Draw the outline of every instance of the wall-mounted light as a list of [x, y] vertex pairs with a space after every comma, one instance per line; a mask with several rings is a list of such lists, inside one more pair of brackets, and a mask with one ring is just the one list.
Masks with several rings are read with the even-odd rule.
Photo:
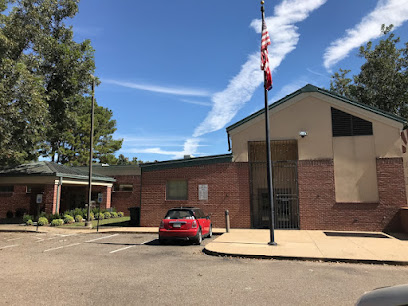
[[309, 134], [305, 131], [300, 131], [299, 134], [299, 136], [303, 138]]

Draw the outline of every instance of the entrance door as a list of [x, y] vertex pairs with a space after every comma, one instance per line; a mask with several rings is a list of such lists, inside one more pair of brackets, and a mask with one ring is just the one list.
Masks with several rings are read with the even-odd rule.
[[[299, 229], [299, 223], [298, 189], [297, 182], [297, 144], [296, 140], [289, 140], [287, 141], [271, 141], [272, 169], [274, 201], [274, 220], [275, 228], [280, 229]], [[269, 228], [270, 205], [268, 195], [266, 155], [263, 159], [263, 153], [266, 153], [265, 146], [265, 142], [259, 142], [253, 143], [249, 143], [251, 198], [252, 227], [257, 228]], [[278, 160], [276, 159], [288, 158], [288, 160]]]

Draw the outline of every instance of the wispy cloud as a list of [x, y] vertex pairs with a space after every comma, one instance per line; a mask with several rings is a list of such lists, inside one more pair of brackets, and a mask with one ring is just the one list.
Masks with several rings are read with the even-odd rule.
[[353, 28], [346, 30], [345, 36], [332, 42], [326, 50], [324, 54], [324, 67], [329, 70], [334, 65], [346, 57], [347, 57], [350, 51], [371, 40], [377, 38], [381, 35], [380, 28], [382, 24], [388, 25], [393, 24], [395, 28], [403, 24], [408, 18], [408, 0], [380, 0], [377, 4], [376, 8], [363, 18], [360, 23]]
[[[247, 62], [243, 64], [239, 73], [231, 79], [226, 89], [220, 92], [216, 93], [212, 96], [213, 107], [203, 122], [194, 130], [193, 137], [197, 137], [207, 133], [219, 130], [229, 123], [246, 102], [250, 100], [254, 92], [263, 82], [263, 73], [260, 69], [260, 58], [259, 53], [254, 53], [249, 56]], [[272, 71], [278, 67], [287, 54], [296, 48], [299, 38], [299, 34], [295, 23], [301, 22], [308, 17], [310, 13], [324, 4], [327, 0], [285, 0], [274, 8], [274, 16], [266, 18], [267, 27], [271, 40], [271, 47], [269, 51], [269, 56], [270, 66]], [[257, 33], [261, 33], [261, 19], [256, 19], [251, 22], [251, 27], [253, 27]]]
[[212, 103], [210, 102], [197, 101], [193, 100], [185, 99], [180, 99], [180, 101], [185, 103], [197, 105], [206, 106], [212, 106]]
[[110, 79], [101, 79], [102, 83], [105, 83], [134, 89], [152, 92], [183, 96], [194, 96], [207, 97], [211, 95], [209, 91], [201, 89], [188, 88], [176, 87], [170, 87], [160, 86], [149, 84], [144, 84], [131, 82], [114, 80]]

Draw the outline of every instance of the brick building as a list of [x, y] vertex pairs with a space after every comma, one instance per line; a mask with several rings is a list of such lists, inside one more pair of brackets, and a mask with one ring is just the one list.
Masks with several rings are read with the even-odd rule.
[[[408, 212], [406, 190], [406, 178], [408, 174], [408, 158], [405, 150], [400, 147], [407, 144], [408, 132], [401, 133], [405, 119], [356, 102], [311, 85], [307, 85], [269, 106], [272, 168], [276, 228], [287, 229], [328, 229], [332, 230], [397, 231], [408, 227], [400, 221], [408, 219]], [[238, 228], [263, 228], [269, 225], [269, 204], [267, 188], [264, 110], [260, 110], [228, 127], [227, 132], [231, 154], [193, 158], [143, 164], [139, 166], [95, 166], [93, 171], [101, 177], [113, 179], [104, 183], [113, 185], [111, 206], [128, 214], [128, 207], [141, 207], [141, 226], [156, 226], [169, 208], [180, 206], [198, 206], [211, 215], [215, 227], [224, 227], [224, 211], [228, 209], [230, 213], [231, 226]], [[14, 195], [9, 194], [9, 203], [26, 201], [30, 197], [24, 194], [21, 181], [14, 189]], [[55, 184], [44, 187], [45, 198], [55, 197]], [[0, 191], [0, 217], [12, 203], [7, 205]], [[110, 187], [106, 186], [106, 196], [109, 197]], [[4, 178], [0, 185], [5, 184]]]

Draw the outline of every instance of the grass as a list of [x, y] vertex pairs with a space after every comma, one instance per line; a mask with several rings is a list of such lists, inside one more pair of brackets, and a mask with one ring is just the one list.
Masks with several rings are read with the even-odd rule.
[[[123, 217], [106, 219], [102, 220], [99, 221], [99, 226], [116, 226], [125, 227], [129, 226], [130, 221], [130, 217], [129, 216], [125, 216]], [[85, 226], [85, 222], [74, 222], [76, 223], [62, 225], [61, 227], [81, 227]], [[98, 220], [93, 220], [92, 223], [92, 227], [96, 229], [97, 225]]]

